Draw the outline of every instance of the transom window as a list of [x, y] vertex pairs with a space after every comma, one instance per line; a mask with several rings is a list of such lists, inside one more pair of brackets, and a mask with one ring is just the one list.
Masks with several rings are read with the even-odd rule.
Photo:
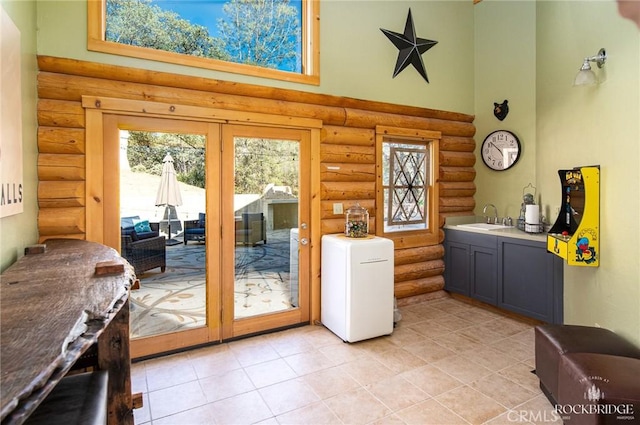
[[377, 222], [377, 233], [389, 236], [394, 233], [403, 232], [410, 232], [437, 237], [438, 229], [438, 199], [435, 178], [438, 168], [438, 148], [439, 132], [378, 126], [376, 132], [378, 155], [380, 195], [378, 201]]
[[308, 84], [319, 85], [319, 0], [88, 0], [88, 50], [229, 72]]

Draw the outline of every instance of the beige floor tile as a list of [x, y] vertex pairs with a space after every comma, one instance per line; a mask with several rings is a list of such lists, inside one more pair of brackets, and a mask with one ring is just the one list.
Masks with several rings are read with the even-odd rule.
[[485, 423], [485, 425], [533, 425], [527, 419], [526, 415], [521, 417], [518, 411], [514, 410], [509, 410], [504, 413], [492, 419]]
[[256, 388], [243, 369], [237, 369], [221, 375], [213, 376], [200, 380], [201, 387], [208, 402], [212, 402], [247, 392], [252, 391]]
[[413, 330], [421, 335], [428, 337], [432, 339], [436, 339], [439, 336], [447, 334], [452, 333], [452, 330], [446, 326], [436, 319], [428, 319], [417, 324], [410, 326]]
[[409, 343], [420, 341], [425, 339], [425, 336], [419, 333], [415, 330], [409, 327], [396, 327], [393, 332], [389, 338], [390, 342], [397, 346], [402, 346]]
[[343, 392], [349, 391], [360, 386], [360, 384], [348, 374], [336, 367], [331, 368], [309, 374], [303, 377], [304, 381], [308, 384], [321, 399], [325, 399]]
[[267, 342], [263, 340], [262, 343], [254, 345], [230, 345], [231, 350], [241, 365], [245, 367], [280, 358], [280, 356], [276, 350]]
[[503, 336], [496, 332], [485, 327], [477, 326], [473, 326], [461, 329], [456, 332], [457, 334], [462, 335], [479, 344], [489, 344], [503, 339]]
[[206, 398], [201, 388], [200, 383], [196, 381], [178, 385], [149, 393], [149, 405], [152, 419], [154, 420], [188, 410], [197, 407], [201, 406], [207, 403]]
[[491, 329], [505, 336], [505, 337], [514, 335], [523, 331], [529, 330], [533, 330], [533, 326], [524, 322], [512, 318], [506, 317], [500, 317], [494, 320], [496, 321], [488, 322], [486, 325], [491, 327]]
[[289, 366], [285, 360], [279, 358], [277, 359], [257, 364], [244, 368], [244, 370], [251, 381], [256, 388], [260, 388], [294, 378], [297, 376], [293, 369]]
[[143, 363], [135, 363], [131, 365], [131, 389], [132, 393], [140, 392], [144, 393], [148, 392], [146, 377], [146, 369]]
[[483, 394], [492, 398], [507, 408], [512, 409], [521, 404], [530, 400], [540, 393], [526, 388], [525, 388], [498, 374], [493, 374], [479, 380], [472, 382], [470, 386]]
[[530, 328], [509, 337], [510, 340], [513, 340], [531, 348], [535, 348], [535, 332], [533, 328]]
[[405, 422], [398, 416], [394, 413], [371, 423], [370, 425], [405, 425]]
[[315, 351], [297, 354], [285, 357], [284, 359], [289, 366], [293, 369], [298, 376], [302, 376], [311, 373], [330, 368], [336, 365], [334, 362], [319, 351], [315, 350]]
[[377, 360], [396, 374], [424, 366], [426, 362], [420, 358], [401, 348], [394, 348], [394, 349], [374, 354], [371, 356]]
[[333, 364], [337, 365], [351, 361], [357, 360], [367, 354], [355, 344], [348, 344], [344, 343], [342, 344], [332, 344], [320, 348], [317, 350], [327, 357]]
[[307, 332], [302, 337], [310, 344], [314, 347], [318, 348], [333, 344], [340, 344], [344, 342], [341, 339], [326, 328], [322, 326], [315, 326], [313, 331]]
[[535, 356], [535, 352], [534, 348], [524, 345], [512, 340], [507, 337], [507, 338], [489, 344], [493, 347], [516, 359], [522, 361], [530, 358]]
[[449, 314], [455, 314], [462, 311], [466, 311], [475, 307], [469, 304], [456, 300], [450, 298], [448, 299], [438, 300], [428, 303], [429, 306], [436, 309], [441, 310]]
[[437, 319], [437, 322], [441, 325], [453, 331], [457, 331], [468, 328], [474, 326], [475, 322], [461, 318], [455, 315], [450, 315], [445, 318]]
[[380, 419], [392, 413], [391, 410], [378, 400], [364, 388], [360, 388], [344, 393], [340, 394], [325, 400], [324, 402], [339, 419], [346, 424], [366, 424]]
[[482, 378], [492, 373], [492, 371], [462, 356], [458, 355], [448, 357], [433, 363], [432, 365], [438, 368], [464, 383], [468, 383]]
[[279, 335], [269, 340], [271, 345], [278, 353], [281, 357], [285, 357], [296, 354], [312, 351], [315, 349], [313, 345], [304, 339], [301, 333], [278, 333]]
[[186, 353], [180, 353], [158, 357], [153, 359], [147, 360], [141, 363], [145, 367], [147, 371], [154, 370], [158, 368], [163, 368], [172, 367], [184, 363], [189, 363], [190, 361], [189, 354], [185, 352]]
[[462, 335], [455, 333], [451, 333], [443, 335], [436, 337], [431, 337], [434, 341], [448, 349], [449, 349], [458, 353], [471, 350], [475, 350], [480, 349], [482, 345]]
[[428, 400], [395, 413], [405, 423], [409, 425], [468, 425], [468, 422], [438, 402], [434, 399]]
[[409, 371], [401, 374], [401, 376], [407, 380], [430, 396], [435, 396], [463, 385], [464, 383], [435, 367], [430, 365], [427, 365], [420, 368]]
[[300, 378], [286, 381], [267, 387], [259, 389], [259, 392], [269, 408], [274, 415], [278, 415], [301, 408], [310, 404], [320, 401], [320, 397]]
[[273, 414], [263, 400], [261, 396], [257, 391], [242, 394], [215, 402], [211, 404], [214, 418], [217, 424], [233, 424], [238, 425], [255, 423], [270, 418]]
[[179, 362], [173, 365], [162, 365], [164, 366], [154, 368], [147, 373], [147, 385], [150, 392], [188, 382], [195, 381], [197, 377], [196, 373], [190, 362]]
[[202, 379], [207, 377], [220, 375], [235, 370], [239, 369], [242, 367], [231, 350], [226, 352], [222, 352], [218, 354], [196, 359], [192, 359], [191, 363], [199, 379]]
[[508, 367], [520, 362], [520, 361], [490, 346], [484, 346], [477, 350], [471, 350], [460, 353], [460, 355], [472, 361], [493, 371], [497, 371]]
[[205, 405], [159, 419], [153, 421], [153, 425], [202, 425], [215, 424], [215, 420], [213, 416], [212, 407], [209, 405]]
[[506, 408], [494, 400], [468, 386], [462, 386], [435, 397], [437, 401], [463, 418], [472, 424], [481, 424], [505, 412]]
[[539, 380], [530, 367], [525, 363], [518, 363], [514, 365], [497, 372], [508, 379], [532, 391], [539, 391]]
[[333, 424], [339, 424], [340, 421], [336, 415], [322, 402], [316, 402], [284, 414], [280, 415], [276, 418], [279, 425], [286, 425]]
[[384, 336], [358, 342], [351, 344], [359, 348], [364, 352], [370, 354], [379, 353], [390, 350], [396, 348], [396, 345], [392, 343], [389, 337]]
[[395, 375], [365, 387], [366, 389], [393, 411], [397, 411], [403, 409], [420, 402], [430, 397], [429, 395], [399, 375]]
[[440, 345], [432, 339], [425, 340], [403, 346], [404, 349], [428, 363], [436, 361], [457, 354], [453, 351], [448, 349]]
[[374, 383], [393, 375], [392, 371], [374, 358], [368, 357], [363, 358], [363, 359], [343, 364], [338, 367], [341, 372], [346, 373], [362, 385]]

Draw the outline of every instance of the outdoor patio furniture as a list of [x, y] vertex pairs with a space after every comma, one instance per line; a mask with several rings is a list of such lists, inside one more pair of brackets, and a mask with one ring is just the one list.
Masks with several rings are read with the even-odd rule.
[[259, 242], [267, 243], [266, 234], [266, 225], [263, 213], [242, 213], [241, 220], [236, 221], [236, 244], [239, 244], [255, 246]]
[[[121, 218], [121, 254], [134, 268], [137, 275], [158, 267], [164, 272], [166, 268], [166, 238], [159, 235], [159, 223], [147, 223], [148, 227], [144, 226], [145, 222], [140, 222], [138, 216]], [[137, 223], [138, 229], [135, 228]]]
[[184, 222], [184, 244], [186, 245], [189, 240], [193, 240], [203, 242], [205, 242], [205, 223], [206, 213], [199, 213], [199, 219], [195, 220], [188, 220]]

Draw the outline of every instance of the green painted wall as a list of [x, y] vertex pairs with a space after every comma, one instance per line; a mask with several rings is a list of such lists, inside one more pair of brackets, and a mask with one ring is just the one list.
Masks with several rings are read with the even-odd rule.
[[[471, 1], [339, 1], [325, 0], [321, 2], [320, 18], [321, 86], [313, 86], [269, 80], [258, 78], [90, 52], [86, 51], [86, 3], [82, 1], [60, 1], [50, 0], [38, 2], [38, 54], [70, 58], [233, 81], [387, 102], [469, 113], [473, 113], [473, 6]], [[417, 36], [438, 41], [437, 45], [422, 56], [431, 84], [426, 83], [411, 66], [392, 79], [398, 51], [379, 29], [383, 28], [403, 33], [409, 7], [411, 8]]]
[[[23, 161], [23, 178], [24, 188], [23, 213], [0, 219], [0, 270], [3, 270], [17, 260], [23, 253], [26, 246], [37, 243], [37, 163], [36, 78], [36, 6], [34, 2], [11, 1], [1, 0], [0, 4], [20, 32], [21, 56], [22, 113]], [[11, 164], [1, 163], [2, 168]]]
[[[536, 174], [544, 205], [552, 212], [560, 205], [559, 180], [554, 170], [577, 166], [599, 164], [601, 168], [600, 267], [596, 269], [565, 266], [565, 321], [572, 324], [599, 325], [613, 330], [640, 344], [640, 270], [637, 247], [640, 234], [640, 32], [633, 22], [620, 18], [614, 1], [558, 2], [541, 1], [537, 5], [537, 151]], [[607, 49], [609, 58], [603, 70], [607, 80], [596, 87], [572, 87], [572, 81], [584, 57], [595, 55], [602, 46]]]

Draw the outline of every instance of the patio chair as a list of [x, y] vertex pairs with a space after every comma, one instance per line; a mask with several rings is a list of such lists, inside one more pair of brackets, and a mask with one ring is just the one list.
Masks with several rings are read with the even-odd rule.
[[205, 242], [205, 233], [206, 213], [199, 213], [199, 219], [195, 220], [188, 220], [184, 222], [184, 244], [186, 245], [189, 240], [193, 240], [198, 241]]
[[138, 216], [121, 218], [121, 256], [127, 260], [134, 268], [136, 275], [140, 275], [146, 271], [159, 267], [164, 274], [166, 268], [166, 238], [159, 235], [159, 224], [146, 221], [140, 221]]
[[266, 226], [263, 213], [242, 213], [241, 220], [236, 221], [236, 244], [239, 244], [255, 246], [259, 242], [267, 243], [266, 232]]

